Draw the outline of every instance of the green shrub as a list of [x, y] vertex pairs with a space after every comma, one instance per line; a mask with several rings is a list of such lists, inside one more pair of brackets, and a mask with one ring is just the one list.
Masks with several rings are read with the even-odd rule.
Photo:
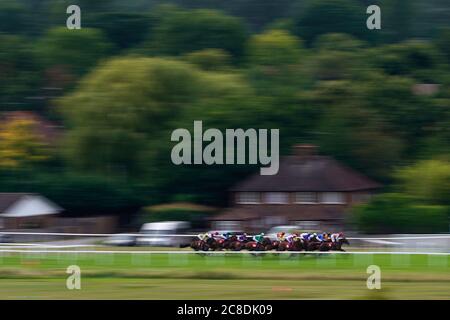
[[197, 66], [203, 70], [212, 70], [221, 71], [229, 69], [230, 65], [231, 58], [229, 54], [225, 51], [220, 49], [205, 49], [203, 50], [195, 51], [187, 54], [184, 56], [185, 60]]
[[354, 220], [361, 231], [368, 233], [431, 233], [444, 232], [448, 231], [448, 206], [426, 205], [418, 204], [414, 198], [400, 194], [391, 193], [377, 196], [368, 204], [359, 206], [354, 209]]
[[422, 160], [408, 167], [403, 168], [397, 171], [396, 175], [400, 182], [400, 186], [404, 192], [420, 200], [425, 203], [446, 205], [450, 204], [450, 162], [442, 160]]

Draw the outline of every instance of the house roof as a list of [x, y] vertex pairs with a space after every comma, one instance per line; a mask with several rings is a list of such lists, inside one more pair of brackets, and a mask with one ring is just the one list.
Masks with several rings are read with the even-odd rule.
[[1, 213], [5, 212], [8, 208], [18, 201], [23, 197], [29, 195], [33, 195], [29, 193], [0, 193], [0, 213]]
[[285, 191], [283, 192], [308, 191], [324, 192], [331, 191], [348, 191], [369, 190], [381, 187], [381, 185], [362, 175], [348, 167], [327, 156], [309, 155], [294, 155], [281, 158], [280, 163], [279, 170], [276, 175], [254, 175], [231, 188], [230, 191], [246, 192]]
[[0, 217], [24, 217], [44, 215], [56, 214], [62, 211], [62, 209], [54, 203], [44, 197], [37, 194], [29, 193], [0, 193]]
[[227, 221], [240, 220], [247, 220], [260, 219], [265, 217], [282, 216], [289, 220], [309, 220], [313, 221], [320, 220], [337, 220], [344, 219], [347, 208], [341, 205], [328, 205], [324, 206], [318, 205], [302, 205], [302, 206], [286, 204], [284, 205], [241, 205], [230, 208], [221, 213], [210, 218], [210, 220]]

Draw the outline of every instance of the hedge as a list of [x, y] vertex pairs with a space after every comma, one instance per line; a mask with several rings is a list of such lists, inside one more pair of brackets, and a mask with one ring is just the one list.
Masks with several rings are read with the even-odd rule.
[[417, 202], [414, 198], [400, 194], [391, 193], [377, 196], [368, 204], [357, 206], [353, 212], [353, 218], [360, 231], [367, 233], [437, 233], [449, 231], [449, 207], [445, 206], [431, 205], [425, 205]]

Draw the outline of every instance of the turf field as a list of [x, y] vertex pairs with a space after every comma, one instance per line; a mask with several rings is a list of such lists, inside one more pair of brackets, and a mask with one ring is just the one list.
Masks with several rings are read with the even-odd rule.
[[[381, 254], [373, 255], [291, 255], [276, 255], [254, 256], [246, 254], [226, 255], [160, 254], [142, 254], [34, 253], [1, 253], [0, 258], [0, 299], [319, 299], [450, 299], [450, 256]], [[81, 290], [67, 290], [66, 285], [66, 268], [71, 265], [78, 265], [81, 270]], [[370, 265], [378, 265], [381, 269], [381, 290], [369, 290], [366, 285], [367, 277], [366, 269]]]

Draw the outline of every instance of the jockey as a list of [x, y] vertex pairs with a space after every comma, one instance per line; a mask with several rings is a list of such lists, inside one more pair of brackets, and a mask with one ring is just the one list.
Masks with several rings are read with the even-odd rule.
[[278, 233], [277, 234], [277, 240], [281, 242], [286, 240], [285, 237], [285, 232], [280, 232]]
[[343, 233], [332, 233], [330, 237], [332, 242], [338, 242], [338, 240], [344, 236]]
[[322, 234], [313, 233], [309, 235], [308, 241], [318, 240], [316, 241], [323, 242], [324, 240], [324, 238]]
[[212, 238], [212, 235], [208, 233], [201, 233], [200, 235], [199, 233], [197, 237], [202, 241], [207, 241], [211, 236]]
[[221, 236], [218, 231], [216, 231], [212, 233], [211, 232], [210, 237], [214, 239], [217, 238], [221, 238]]
[[323, 235], [324, 242], [325, 241], [327, 242], [331, 240], [330, 235], [330, 234], [325, 232], [321, 235]]
[[317, 239], [317, 233], [311, 233], [313, 234], [309, 234], [307, 240], [310, 241], [314, 239]]
[[300, 239], [301, 238], [304, 240], [309, 240], [309, 238], [311, 234], [306, 232], [305, 233], [301, 233], [300, 235]]
[[227, 232], [223, 234], [222, 233], [221, 238], [223, 238], [225, 240], [227, 240], [233, 235], [229, 232]]
[[318, 234], [316, 237], [317, 240], [321, 242], [324, 242], [325, 240], [325, 238], [323, 234]]
[[245, 233], [237, 236], [237, 240], [240, 242], [243, 242], [247, 240], [247, 234]]
[[264, 240], [264, 236], [265, 234], [264, 233], [260, 233], [260, 234], [253, 236], [253, 240], [259, 243], [263, 243], [261, 242]]
[[295, 233], [288, 235], [286, 238], [286, 239], [288, 242], [288, 243], [292, 244], [293, 242], [299, 238], [300, 237], [296, 234]]

